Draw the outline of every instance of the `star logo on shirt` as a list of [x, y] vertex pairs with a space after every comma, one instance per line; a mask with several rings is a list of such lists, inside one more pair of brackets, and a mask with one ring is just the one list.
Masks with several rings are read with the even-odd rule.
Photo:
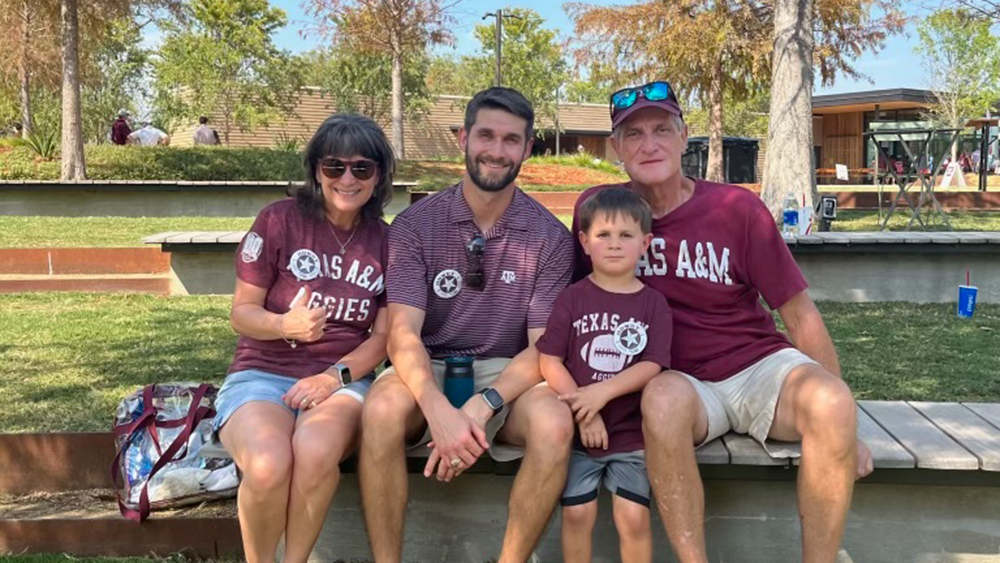
[[645, 328], [638, 322], [632, 320], [619, 324], [614, 333], [613, 340], [616, 349], [622, 353], [632, 356], [636, 355], [643, 351], [647, 343], [647, 336]]
[[308, 249], [300, 249], [291, 255], [288, 268], [299, 281], [309, 281], [314, 279], [319, 276], [320, 270], [320, 261], [318, 256], [312, 251]]
[[435, 294], [442, 299], [450, 299], [457, 295], [462, 286], [463, 280], [461, 274], [457, 271], [453, 269], [447, 269], [438, 273], [434, 280], [433, 287]]

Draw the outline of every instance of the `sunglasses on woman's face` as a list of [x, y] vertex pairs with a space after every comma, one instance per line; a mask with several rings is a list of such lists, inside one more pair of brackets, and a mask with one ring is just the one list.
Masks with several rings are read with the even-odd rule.
[[375, 162], [369, 159], [347, 160], [337, 158], [327, 157], [320, 160], [320, 169], [323, 175], [330, 179], [337, 179], [341, 178], [349, 167], [353, 177], [359, 180], [367, 180], [373, 177], [376, 171], [377, 166]]
[[482, 234], [475, 234], [465, 246], [468, 267], [466, 276], [465, 285], [471, 289], [482, 290], [485, 285], [485, 274], [483, 266], [483, 257], [485, 250], [486, 240]]

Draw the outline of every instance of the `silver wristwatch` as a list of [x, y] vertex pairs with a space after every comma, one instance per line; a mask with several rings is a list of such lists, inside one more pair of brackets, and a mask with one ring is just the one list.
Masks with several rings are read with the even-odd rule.
[[342, 363], [338, 363], [332, 366], [337, 372], [342, 387], [346, 386], [352, 382], [352, 377], [351, 372], [349, 367]]

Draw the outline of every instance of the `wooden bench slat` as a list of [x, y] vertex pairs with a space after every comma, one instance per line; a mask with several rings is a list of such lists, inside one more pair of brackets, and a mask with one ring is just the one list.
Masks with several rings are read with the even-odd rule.
[[860, 401], [859, 405], [877, 422], [915, 457], [917, 468], [925, 469], [977, 470], [980, 464], [976, 457], [954, 441], [909, 405], [901, 401]]
[[192, 236], [202, 233], [199, 231], [188, 231], [186, 232], [181, 232], [166, 238], [164, 241], [166, 243], [188, 243], [192, 242]]
[[875, 468], [913, 468], [917, 465], [915, 458], [902, 446], [898, 443], [863, 409], [859, 408], [857, 412], [858, 436], [867, 446], [871, 452]]
[[183, 232], [175, 231], [169, 231], [165, 232], [159, 233], [145, 237], [141, 240], [145, 244], [161, 244], [165, 242], [167, 238], [180, 234]]
[[205, 231], [191, 237], [191, 243], [214, 243], [218, 242], [219, 238], [223, 236], [242, 231]]
[[696, 456], [698, 464], [715, 465], [725, 465], [730, 463], [730, 455], [721, 439], [717, 439], [704, 445], [696, 450]]
[[969, 409], [957, 403], [910, 402], [910, 405], [919, 411], [938, 427], [977, 457], [981, 468], [986, 471], [1000, 471], [1000, 430], [995, 427]]
[[772, 458], [757, 441], [748, 436], [734, 433], [729, 433], [722, 437], [724, 443], [730, 454], [731, 463], [735, 465], [774, 466], [787, 466], [790, 461], [786, 458]]
[[241, 242], [247, 231], [235, 231], [228, 234], [220, 236], [217, 241], [219, 243], [237, 243]]
[[994, 426], [1000, 429], [1000, 403], [961, 403], [967, 408], [971, 410]]

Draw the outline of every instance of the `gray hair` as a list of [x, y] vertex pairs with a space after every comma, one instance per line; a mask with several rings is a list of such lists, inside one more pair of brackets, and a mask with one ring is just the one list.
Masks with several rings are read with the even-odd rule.
[[[676, 127], [679, 132], [683, 130], [685, 124], [684, 120], [682, 116], [670, 113]], [[611, 134], [616, 140], [621, 141], [621, 136], [623, 128], [621, 123], [617, 127], [613, 129]]]

